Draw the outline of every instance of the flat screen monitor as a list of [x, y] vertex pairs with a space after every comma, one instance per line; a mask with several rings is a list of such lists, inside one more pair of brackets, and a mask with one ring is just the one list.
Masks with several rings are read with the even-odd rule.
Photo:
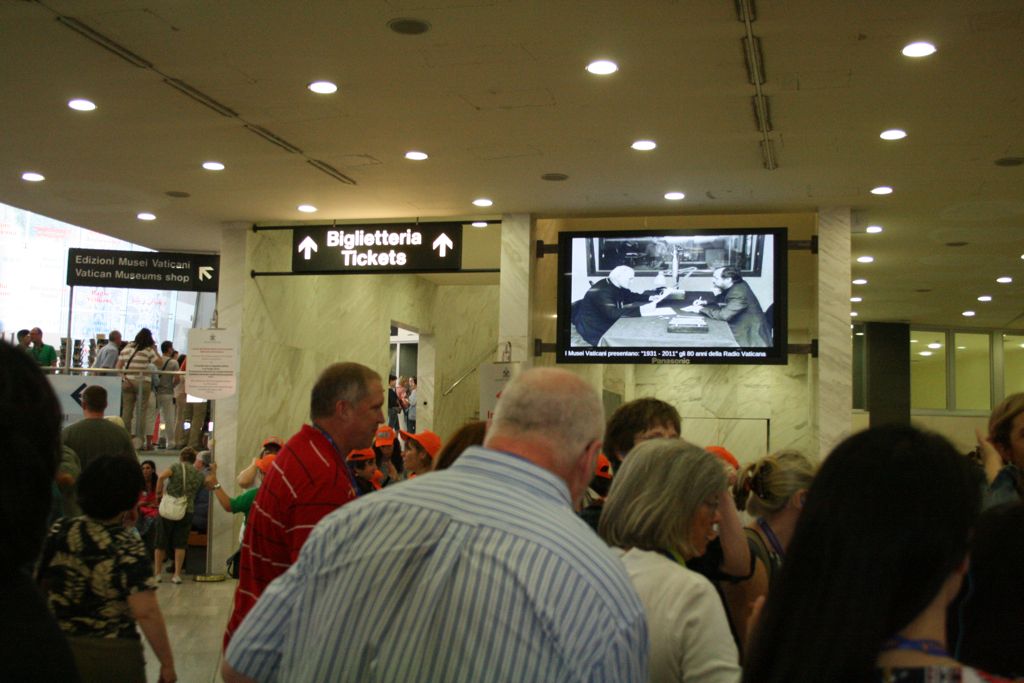
[[661, 229], [618, 231], [563, 232], [559, 235], [557, 361], [563, 363], [783, 364], [787, 362], [786, 295], [787, 229], [766, 227], [727, 229]]

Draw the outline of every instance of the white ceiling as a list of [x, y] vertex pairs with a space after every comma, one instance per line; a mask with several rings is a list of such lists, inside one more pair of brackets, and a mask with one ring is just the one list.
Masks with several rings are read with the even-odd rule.
[[[0, 163], [0, 201], [159, 249], [216, 250], [224, 223], [276, 223], [311, 219], [295, 209], [302, 202], [318, 206], [317, 220], [472, 216], [476, 196], [495, 200], [487, 214], [522, 213], [551, 216], [808, 211], [824, 206], [851, 206], [854, 218], [853, 255], [873, 254], [876, 263], [853, 268], [871, 284], [857, 288], [859, 320], [1024, 329], [1024, 166], [997, 167], [999, 157], [1024, 157], [1024, 4], [1017, 0], [860, 0], [757, 0], [753, 33], [761, 39], [778, 169], [764, 169], [741, 42], [745, 32], [733, 0], [490, 0], [248, 0], [244, 1], [0, 0], [0, 127], [5, 135]], [[58, 16], [74, 18], [153, 65], [137, 67], [67, 27]], [[433, 28], [419, 37], [394, 34], [386, 24], [398, 16], [423, 19]], [[166, 84], [180, 80], [238, 114], [223, 116]], [[902, 45], [929, 38], [940, 51], [923, 61], [904, 58]], [[617, 60], [620, 72], [602, 79], [584, 72], [585, 63], [599, 56]], [[338, 94], [318, 97], [304, 87], [317, 78], [338, 82]], [[289, 153], [245, 128], [260, 126], [301, 151]], [[79, 114], [65, 105], [74, 96], [95, 100], [98, 110]], [[323, 161], [355, 182], [348, 185], [312, 167], [308, 160]], [[909, 131], [905, 141], [881, 142], [878, 133], [894, 126]], [[639, 137], [656, 139], [658, 150], [638, 154], [628, 146]], [[203, 171], [199, 163], [213, 158], [228, 165], [222, 173]], [[19, 179], [27, 169], [44, 173], [48, 180], [32, 184]], [[425, 163], [402, 158], [412, 148], [432, 155]], [[888, 198], [868, 193], [882, 183], [896, 188]], [[564, 183], [540, 180], [549, 171], [569, 174]], [[670, 189], [687, 192], [682, 203], [661, 198]], [[136, 221], [139, 210], [158, 214], [154, 223]], [[869, 223], [885, 227], [881, 235], [862, 234]], [[1003, 274], [1016, 278], [1012, 286], [994, 283]], [[973, 320], [959, 315], [967, 307], [979, 311]], [[188, 192], [189, 198], [170, 198], [167, 191]]]

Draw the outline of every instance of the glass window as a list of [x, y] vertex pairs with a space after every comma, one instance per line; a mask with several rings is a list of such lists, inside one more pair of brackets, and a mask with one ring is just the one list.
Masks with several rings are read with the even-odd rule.
[[1024, 335], [1003, 335], [1004, 394], [1004, 397], [1015, 393], [1024, 392]]
[[946, 397], [946, 333], [941, 331], [933, 331], [911, 330], [910, 348], [911, 360], [910, 372], [911, 378], [911, 409], [945, 410], [947, 406]]
[[987, 411], [991, 409], [990, 366], [990, 335], [975, 333], [958, 333], [954, 335], [955, 347], [954, 352], [955, 372], [956, 410], [980, 410]]

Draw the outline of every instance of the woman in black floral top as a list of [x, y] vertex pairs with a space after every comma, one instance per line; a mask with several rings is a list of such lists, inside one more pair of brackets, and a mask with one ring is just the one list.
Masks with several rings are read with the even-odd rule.
[[133, 512], [144, 483], [139, 464], [122, 456], [105, 456], [91, 463], [78, 480], [78, 497], [84, 516], [58, 519], [46, 539], [38, 571], [38, 579], [61, 628], [68, 637], [83, 681], [126, 682], [146, 681], [142, 645], [135, 625], [139, 625], [160, 661], [160, 681], [176, 681], [176, 675], [166, 629], [155, 595], [156, 584], [144, 545], [123, 523], [125, 516]]

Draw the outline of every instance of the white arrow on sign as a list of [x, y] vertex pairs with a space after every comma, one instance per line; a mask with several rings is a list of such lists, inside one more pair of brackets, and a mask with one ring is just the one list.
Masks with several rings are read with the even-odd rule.
[[213, 273], [213, 267], [209, 266], [200, 266], [198, 270], [199, 279], [200, 281], [212, 279]]
[[307, 236], [299, 245], [297, 251], [301, 253], [304, 252], [304, 260], [310, 260], [311, 256], [311, 252], [318, 252], [318, 246], [311, 236]]
[[445, 233], [441, 233], [435, 240], [432, 245], [432, 249], [438, 250], [441, 258], [445, 257], [448, 249], [450, 249], [454, 246], [452, 241]]

